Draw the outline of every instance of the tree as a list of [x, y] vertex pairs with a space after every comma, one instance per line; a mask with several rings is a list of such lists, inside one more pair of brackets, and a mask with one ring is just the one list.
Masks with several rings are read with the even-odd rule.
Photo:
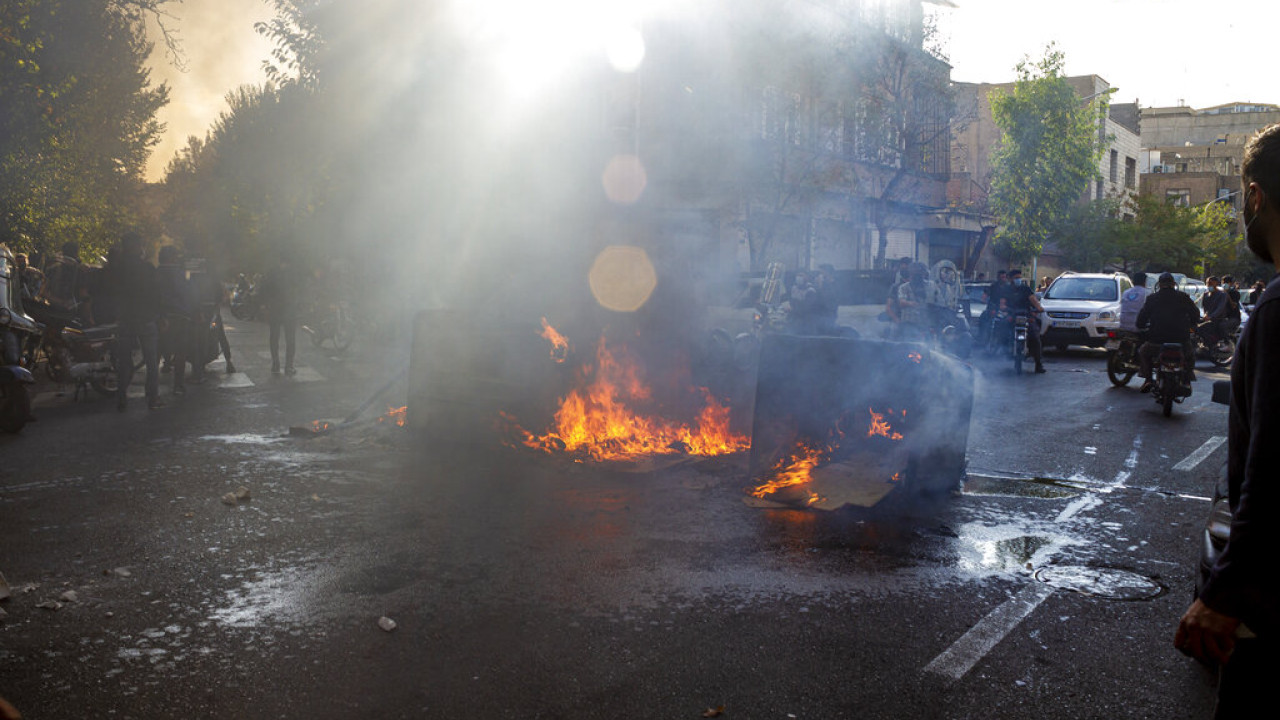
[[1130, 199], [1126, 212], [1134, 217], [1130, 223], [1117, 220], [1115, 259], [1124, 270], [1174, 270], [1192, 274], [1203, 272], [1204, 268], [1233, 257], [1235, 243], [1231, 231], [1235, 223], [1228, 204], [1216, 202], [1190, 207], [1181, 207], [1149, 193]]
[[1110, 197], [1071, 205], [1064, 221], [1052, 235], [1053, 243], [1062, 254], [1066, 267], [1079, 271], [1090, 272], [1100, 272], [1119, 259], [1124, 238], [1132, 237], [1127, 223], [1118, 218], [1122, 204], [1121, 199]]
[[992, 115], [1002, 137], [992, 156], [991, 208], [1001, 224], [997, 237], [1015, 262], [1037, 256], [1052, 232], [1061, 226], [1088, 183], [1097, 173], [1097, 164], [1105, 147], [1099, 141], [1099, 119], [1106, 116], [1107, 104], [1106, 95], [1084, 103], [1063, 76], [1064, 55], [1050, 46], [1041, 60], [1033, 65], [1026, 59], [1017, 65], [1017, 80], [1011, 94], [995, 91], [991, 97]]
[[123, 229], [141, 224], [141, 180], [144, 164], [162, 129], [154, 115], [167, 100], [167, 87], [152, 87], [143, 63], [152, 48], [144, 36], [143, 14], [158, 12], [164, 0], [17, 0], [0, 5], [0, 240], [24, 249], [49, 251], [72, 239], [93, 255], [103, 251]]

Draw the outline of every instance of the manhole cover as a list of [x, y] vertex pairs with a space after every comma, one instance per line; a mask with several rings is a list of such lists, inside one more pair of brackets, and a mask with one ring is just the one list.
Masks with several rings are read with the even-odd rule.
[[1035, 570], [1034, 578], [1053, 587], [1102, 598], [1131, 601], [1153, 599], [1165, 592], [1165, 587], [1152, 579], [1133, 572], [1103, 567], [1067, 566], [1050, 566]]

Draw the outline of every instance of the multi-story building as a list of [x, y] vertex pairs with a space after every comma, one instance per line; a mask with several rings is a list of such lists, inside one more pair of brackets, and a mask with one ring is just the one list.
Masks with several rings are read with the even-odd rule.
[[1141, 109], [1142, 127], [1141, 188], [1143, 193], [1152, 194], [1182, 206], [1194, 206], [1216, 201], [1227, 202], [1237, 211], [1241, 206], [1239, 171], [1245, 144], [1257, 130], [1280, 121], [1280, 106], [1251, 103], [1232, 103], [1199, 110], [1183, 106]]

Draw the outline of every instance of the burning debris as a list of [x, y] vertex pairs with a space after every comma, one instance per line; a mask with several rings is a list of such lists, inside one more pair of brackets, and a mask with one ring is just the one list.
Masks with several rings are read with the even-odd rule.
[[557, 363], [563, 363], [567, 360], [570, 350], [570, 346], [567, 338], [550, 325], [544, 316], [541, 320], [542, 329], [541, 336], [549, 341], [551, 345], [550, 356], [553, 361]]
[[751, 443], [747, 436], [730, 432], [729, 407], [718, 402], [705, 387], [693, 389], [701, 398], [701, 409], [693, 420], [687, 423], [661, 417], [650, 386], [645, 382], [639, 365], [624, 348], [611, 348], [602, 337], [597, 345], [595, 363], [583, 366], [577, 373], [578, 385], [561, 399], [550, 430], [540, 435], [524, 430], [509, 413], [501, 413], [510, 430], [521, 445], [551, 453], [563, 453], [596, 461], [632, 461], [656, 455], [716, 456], [745, 451]]
[[763, 344], [756, 400], [751, 463], [753, 483], [748, 492], [751, 504], [835, 509], [845, 505], [872, 506], [902, 487], [914, 492], [951, 490], [962, 480], [972, 394], [972, 370], [947, 358], [909, 345], [840, 338], [798, 338], [770, 339]]

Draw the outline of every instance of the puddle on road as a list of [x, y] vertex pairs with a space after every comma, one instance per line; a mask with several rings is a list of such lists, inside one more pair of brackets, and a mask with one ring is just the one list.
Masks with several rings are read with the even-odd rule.
[[1150, 578], [1130, 571], [1104, 567], [1068, 566], [1044, 566], [1033, 574], [1037, 580], [1053, 587], [1100, 598], [1129, 601], [1150, 600], [1163, 594], [1167, 588]]
[[282, 442], [286, 439], [284, 436], [275, 436], [252, 434], [244, 434], [220, 435], [208, 435], [199, 437], [198, 440], [205, 441], [220, 442], [228, 444], [269, 445]]
[[1038, 477], [1006, 477], [990, 475], [969, 474], [963, 488], [963, 493], [967, 495], [1001, 496], [1048, 499], [1060, 499], [1073, 497], [1079, 494], [1083, 488], [1062, 480]]
[[1026, 572], [1028, 568], [1041, 566], [1068, 546], [1078, 544], [1077, 540], [1047, 527], [1038, 527], [1033, 524], [1019, 523], [992, 525], [981, 522], [969, 522], [956, 527], [956, 567], [960, 570], [978, 574], [988, 574], [1014, 572]]
[[227, 627], [254, 627], [269, 624], [273, 625], [299, 623], [314, 616], [314, 610], [309, 599], [317, 597], [317, 570], [294, 567], [290, 567], [262, 573], [257, 579], [245, 582], [240, 588], [225, 592], [225, 604], [209, 613], [209, 619]]

